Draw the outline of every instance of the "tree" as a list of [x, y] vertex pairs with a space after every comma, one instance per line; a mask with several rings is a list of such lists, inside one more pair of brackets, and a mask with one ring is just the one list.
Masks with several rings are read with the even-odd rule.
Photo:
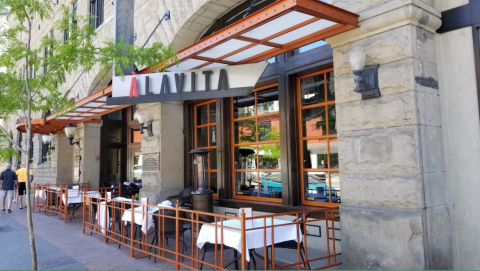
[[[165, 69], [167, 64], [177, 60], [176, 56], [171, 47], [158, 43], [154, 43], [148, 48], [125, 44], [121, 41], [108, 40], [100, 47], [94, 45], [96, 33], [89, 23], [91, 16], [82, 16], [73, 13], [65, 6], [60, 7], [65, 17], [55, 23], [55, 33], [69, 32], [66, 38], [58, 39], [51, 35], [47, 35], [41, 39], [40, 43], [34, 44], [32, 40], [34, 32], [38, 30], [34, 20], [46, 21], [53, 17], [53, 1], [47, 0], [1, 0], [0, 5], [0, 19], [8, 19], [10, 23], [8, 27], [4, 25], [0, 31], [0, 47], [2, 51], [0, 57], [0, 67], [4, 67], [6, 71], [0, 73], [0, 120], [5, 120], [16, 117], [25, 120], [26, 126], [26, 149], [10, 138], [5, 125], [0, 125], [0, 158], [15, 155], [15, 149], [26, 156], [30, 153], [32, 133], [31, 122], [32, 113], [39, 112], [60, 112], [67, 107], [72, 107], [73, 103], [68, 100], [63, 93], [74, 87], [65, 86], [67, 77], [78, 70], [90, 71], [95, 65], [99, 65], [104, 76], [113, 71], [123, 76], [121, 66], [150, 67], [155, 71]], [[32, 264], [32, 269], [37, 270], [37, 263], [30, 196], [26, 196], [27, 214]], [[30, 195], [30, 180], [27, 180], [27, 195]], [[26, 171], [30, 171], [30, 165], [26, 162]], [[6, 142], [10, 142], [13, 147], [9, 148]]]

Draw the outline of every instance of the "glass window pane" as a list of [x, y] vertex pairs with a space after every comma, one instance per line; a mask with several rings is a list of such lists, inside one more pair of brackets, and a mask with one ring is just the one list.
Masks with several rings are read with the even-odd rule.
[[209, 123], [216, 123], [216, 103], [210, 103], [209, 106]]
[[279, 116], [280, 115], [276, 114], [275, 115], [271, 115], [262, 117], [258, 117], [258, 132], [259, 134], [258, 139], [260, 142], [265, 141], [273, 141], [280, 140], [280, 125]]
[[131, 143], [141, 143], [143, 135], [141, 134], [139, 129], [131, 129]]
[[217, 154], [216, 149], [210, 149], [209, 158], [210, 159], [209, 164], [209, 168], [210, 170], [215, 169], [217, 169]]
[[282, 198], [282, 187], [281, 172], [261, 172], [259, 173], [260, 177], [260, 197], [281, 198]]
[[238, 147], [234, 147], [234, 157], [235, 169], [255, 169], [257, 168], [256, 163], [257, 161], [256, 146], [242, 146]]
[[331, 172], [330, 175], [330, 188], [327, 193], [330, 192], [332, 199], [331, 197], [332, 202], [336, 203], [340, 203], [341, 199], [340, 190], [340, 186], [339, 173], [337, 172]]
[[275, 143], [277, 144], [269, 144], [259, 145], [259, 168], [264, 169], [279, 169], [281, 168], [280, 161], [280, 143]]
[[217, 139], [216, 132], [216, 126], [211, 126], [209, 127], [210, 135], [210, 145], [208, 146], [216, 146], [216, 137]]
[[253, 93], [248, 96], [244, 98], [235, 98], [234, 101], [234, 108], [233, 112], [234, 116], [233, 115], [234, 119], [252, 116], [255, 114], [255, 100], [254, 93]]
[[338, 149], [337, 139], [336, 138], [334, 139], [329, 139], [330, 153], [330, 168], [339, 168]]
[[327, 100], [330, 101], [335, 101], [335, 94], [334, 77], [334, 73], [333, 71], [326, 74], [327, 84]]
[[235, 175], [235, 190], [237, 195], [249, 196], [253, 196], [256, 191], [257, 187], [257, 172], [236, 172]]
[[325, 124], [326, 109], [325, 105], [320, 107], [310, 108], [301, 111], [302, 132], [302, 136], [305, 137], [322, 136], [327, 135], [326, 125]]
[[234, 122], [234, 143], [245, 143], [256, 142], [256, 130], [255, 119], [249, 119], [245, 120]]
[[324, 78], [324, 74], [317, 75], [301, 79], [300, 82], [300, 90], [301, 106], [303, 106], [325, 102], [325, 93]]
[[209, 186], [211, 190], [215, 193], [217, 193], [217, 172], [210, 172], [209, 175]]
[[119, 111], [115, 111], [108, 114], [109, 119], [112, 120], [120, 120], [121, 122], [122, 118], [122, 110], [117, 110]]
[[327, 143], [327, 139], [316, 139], [314, 140], [304, 140], [302, 146], [303, 144], [303, 167], [306, 168], [319, 169], [328, 168], [328, 156]]
[[196, 121], [197, 125], [207, 124], [208, 123], [207, 114], [207, 105], [202, 105], [204, 106], [198, 106], [196, 109], [196, 116], [197, 120]]
[[329, 202], [330, 200], [328, 195], [329, 187], [327, 183], [328, 173], [326, 172], [305, 172], [303, 175], [303, 179], [305, 186], [304, 185], [305, 192], [304, 190], [305, 199], [309, 201], [324, 202]]
[[257, 95], [257, 113], [258, 115], [275, 112], [279, 112], [278, 90], [277, 88], [276, 88], [265, 91], [259, 92]]
[[328, 119], [329, 135], [335, 135], [337, 134], [336, 119], [336, 110], [335, 105], [331, 105], [329, 106], [328, 107]]
[[197, 135], [196, 142], [196, 146], [197, 148], [202, 147], [207, 147], [208, 145], [208, 127], [205, 127], [201, 128], [197, 128], [196, 131], [196, 137]]
[[108, 127], [107, 134], [108, 142], [113, 143], [122, 143], [122, 128], [118, 127]]

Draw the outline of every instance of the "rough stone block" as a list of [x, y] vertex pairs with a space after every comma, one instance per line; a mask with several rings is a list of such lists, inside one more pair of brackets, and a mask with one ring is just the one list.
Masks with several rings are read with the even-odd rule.
[[344, 270], [354, 269], [367, 270], [371, 269], [380, 270], [418, 270], [425, 269], [424, 232], [422, 224], [422, 220], [423, 214], [421, 209], [401, 208], [383, 207], [347, 204], [341, 203], [340, 208], [340, 214], [342, 222], [342, 266]]
[[412, 36], [410, 40], [412, 41], [412, 52], [414, 57], [418, 59], [424, 60], [431, 63], [436, 63], [435, 36], [435, 34], [429, 31], [414, 25], [409, 25], [410, 31]]
[[414, 36], [411, 34], [412, 28], [408, 26], [404, 26], [392, 30], [368, 37], [360, 41], [353, 42], [345, 45], [334, 48], [334, 66], [336, 75], [339, 75], [352, 72], [349, 62], [348, 54], [354, 47], [359, 46], [363, 47], [367, 55], [366, 66], [371, 65], [378, 64], [382, 65], [388, 63], [393, 62], [412, 57], [413, 55], [411, 38]]
[[336, 120], [339, 133], [346, 131], [366, 129], [412, 125], [417, 123], [415, 100], [415, 94], [412, 92], [406, 92], [393, 95], [383, 96], [379, 98], [342, 103], [336, 105], [337, 118]]
[[416, 126], [408, 126], [404, 127], [396, 127], [380, 129], [375, 129], [359, 131], [350, 131], [341, 133], [338, 138], [340, 167], [340, 172], [349, 173], [378, 173], [401, 174], [420, 173], [420, 168], [419, 145], [418, 132]]
[[385, 3], [391, 1], [389, 0], [369, 0], [365, 1], [349, 0], [331, 0], [330, 3], [336, 6], [349, 11], [351, 12], [358, 13], [362, 11]]
[[340, 176], [342, 199], [342, 203], [373, 205], [396, 207], [407, 207], [420, 208], [423, 206], [422, 187], [422, 181], [421, 174], [388, 174], [348, 173], [340, 172]]

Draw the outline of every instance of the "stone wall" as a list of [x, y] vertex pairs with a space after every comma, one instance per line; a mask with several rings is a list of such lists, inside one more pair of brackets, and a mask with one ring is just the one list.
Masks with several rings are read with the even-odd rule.
[[[342, 189], [342, 202], [341, 206], [343, 267], [349, 269], [453, 269], [452, 244], [449, 207], [445, 196], [447, 189], [444, 185], [444, 169], [440, 104], [438, 86], [437, 63], [435, 51], [435, 31], [440, 25], [440, 14], [432, 5], [431, 1], [417, 1], [383, 0], [369, 1], [333, 0], [335, 5], [360, 14], [360, 27], [327, 40], [334, 50], [334, 58], [340, 174]], [[362, 101], [360, 94], [352, 92], [354, 86], [353, 75], [348, 60], [348, 53], [356, 46], [364, 47], [367, 55], [367, 65], [379, 64], [378, 80], [382, 97]]]

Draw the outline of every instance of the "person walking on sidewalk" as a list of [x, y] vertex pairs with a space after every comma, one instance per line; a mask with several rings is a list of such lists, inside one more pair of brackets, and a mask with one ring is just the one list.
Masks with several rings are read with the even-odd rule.
[[0, 174], [1, 189], [0, 194], [0, 198], [2, 201], [2, 211], [5, 212], [5, 201], [7, 201], [7, 205], [8, 213], [11, 213], [11, 206], [13, 198], [14, 190], [14, 184], [17, 184], [17, 176], [15, 172], [11, 170], [11, 164], [6, 162], [5, 167], [7, 169]]
[[[26, 189], [26, 183], [27, 177], [25, 165], [23, 162], [20, 169], [16, 171], [16, 174], [18, 178], [18, 196], [17, 200], [19, 205], [19, 209], [23, 209], [23, 195], [25, 195]], [[33, 180], [33, 175], [31, 169], [29, 172], [30, 178], [30, 182], [34, 181]]]
[[[18, 186], [14, 185], [14, 196], [13, 203], [19, 202], [18, 201]], [[20, 169], [20, 168], [21, 167], [17, 165], [16, 169], [14, 170], [17, 171]], [[17, 175], [18, 177], [18, 174]]]

